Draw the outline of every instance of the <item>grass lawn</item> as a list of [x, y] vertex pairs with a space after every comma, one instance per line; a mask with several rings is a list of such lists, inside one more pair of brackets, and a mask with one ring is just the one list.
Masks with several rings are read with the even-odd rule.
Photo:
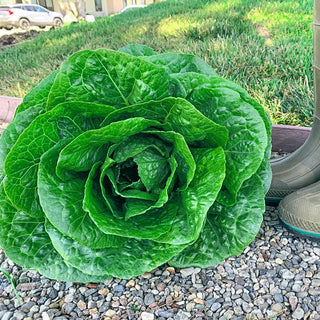
[[158, 52], [173, 52], [191, 53], [199, 56], [214, 68], [220, 76], [234, 81], [243, 87], [269, 111], [274, 123], [311, 126], [313, 109], [312, 38], [313, 0], [218, 0], [214, 1], [204, 0], [168, 0], [111, 17], [98, 18], [95, 23], [81, 23], [67, 26], [41, 34], [32, 40], [0, 52], [0, 95], [23, 97], [32, 87], [57, 68], [73, 53], [82, 49], [110, 48], [116, 50], [130, 43], [141, 43], [152, 47]]

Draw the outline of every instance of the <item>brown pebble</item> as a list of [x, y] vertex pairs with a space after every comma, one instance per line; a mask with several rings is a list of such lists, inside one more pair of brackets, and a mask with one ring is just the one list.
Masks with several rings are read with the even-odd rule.
[[94, 313], [98, 312], [98, 309], [96, 308], [92, 308], [94, 309], [90, 309], [89, 312], [91, 315]]
[[173, 301], [172, 295], [171, 297], [170, 295], [166, 297], [166, 305], [171, 305], [172, 304], [174, 300]]
[[148, 306], [150, 309], [155, 308], [158, 306], [157, 302], [154, 302], [152, 303]]
[[103, 288], [101, 289], [97, 292], [101, 295], [105, 295], [104, 296], [108, 294], [109, 293], [109, 289], [107, 288]]
[[194, 301], [195, 303], [200, 304], [204, 304], [204, 300], [199, 298], [195, 298]]
[[171, 274], [175, 274], [175, 268], [171, 267], [166, 268], [166, 270]]
[[78, 301], [77, 305], [80, 310], [85, 310], [86, 308], [86, 303], [81, 300], [79, 301]]
[[157, 284], [157, 289], [159, 292], [163, 291], [166, 287], [166, 285], [162, 282], [161, 282]]
[[116, 315], [116, 311], [115, 311], [111, 309], [107, 310], [104, 314], [104, 316], [112, 318], [112, 317]]
[[135, 286], [135, 281], [131, 279], [131, 280], [128, 281], [126, 285], [126, 287], [130, 288]]
[[150, 279], [151, 277], [151, 273], [148, 272], [141, 275], [141, 277], [145, 279]]

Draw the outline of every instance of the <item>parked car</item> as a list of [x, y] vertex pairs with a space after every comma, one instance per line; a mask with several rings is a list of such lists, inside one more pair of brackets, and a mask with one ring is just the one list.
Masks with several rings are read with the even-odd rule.
[[49, 26], [60, 27], [63, 23], [63, 15], [60, 13], [51, 11], [39, 5], [27, 4], [11, 4], [7, 5], [0, 5], [0, 28], [12, 29], [14, 27], [19, 27], [27, 31], [31, 26], [37, 26], [42, 27]]

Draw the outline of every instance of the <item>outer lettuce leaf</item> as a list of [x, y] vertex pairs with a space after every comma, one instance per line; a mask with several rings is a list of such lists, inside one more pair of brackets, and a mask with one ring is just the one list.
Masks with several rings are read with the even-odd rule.
[[156, 52], [151, 48], [145, 45], [139, 44], [130, 44], [125, 47], [119, 49], [118, 51], [121, 52], [129, 54], [133, 56], [151, 56], [159, 54]]
[[102, 120], [109, 112], [115, 109], [108, 106], [82, 103], [75, 102], [58, 105], [55, 109], [36, 118], [23, 132], [19, 137], [16, 143], [9, 153], [5, 161], [5, 172], [7, 177], [5, 185], [6, 193], [14, 205], [21, 210], [32, 216], [43, 216], [43, 212], [40, 206], [37, 190], [37, 175], [40, 159], [43, 154], [61, 140], [75, 137], [84, 131], [99, 126]]
[[48, 100], [48, 95], [55, 80], [57, 74], [58, 74], [59, 70], [57, 70], [51, 74], [43, 80], [27, 94], [24, 98], [22, 103], [17, 108], [15, 116], [21, 112], [26, 110], [31, 107], [40, 106], [41, 106], [44, 111]]
[[190, 100], [198, 109], [210, 119], [226, 127], [229, 132], [229, 139], [226, 147], [227, 167], [226, 178], [224, 182], [224, 189], [220, 195], [219, 200], [224, 204], [231, 205], [236, 202], [237, 193], [240, 189], [243, 182], [252, 176], [258, 169], [265, 155], [265, 150], [267, 146], [268, 140], [265, 124], [258, 111], [245, 101], [243, 101], [238, 93], [227, 88], [207, 89], [209, 88], [200, 88], [193, 91]]
[[0, 187], [0, 222], [1, 226], [0, 241], [0, 246], [4, 249], [7, 256], [13, 261], [28, 268], [33, 268], [40, 272], [44, 276], [62, 281], [81, 282], [99, 282], [104, 281], [110, 277], [107, 275], [103, 276], [89, 275], [73, 267], [62, 259], [54, 248], [50, 239], [44, 228], [44, 218], [32, 218], [28, 215], [14, 208], [5, 195], [3, 185], [1, 182]]
[[138, 44], [131, 44], [127, 46], [119, 49], [120, 52], [124, 52], [134, 56], [141, 56], [145, 60], [165, 69], [169, 74], [178, 74], [188, 72], [194, 72], [207, 75], [217, 76], [216, 72], [206, 63], [198, 57], [190, 54], [174, 53], [165, 53], [159, 54], [151, 48], [144, 45]]
[[259, 230], [265, 208], [264, 197], [264, 189], [259, 177], [254, 174], [249, 180], [245, 181], [237, 196], [237, 203], [231, 207], [227, 207], [222, 205], [217, 202], [210, 208], [205, 225], [197, 240], [172, 259], [169, 264], [179, 268], [183, 268], [193, 266], [202, 268], [216, 266], [228, 257], [240, 254], [246, 246], [252, 242]]
[[114, 106], [117, 108], [150, 100], [159, 100], [169, 95], [170, 86], [169, 77], [165, 70], [142, 60], [124, 53], [117, 52], [110, 50], [101, 49], [94, 51], [85, 50], [72, 55], [62, 66], [51, 89], [48, 100], [48, 110], [60, 103], [68, 101], [79, 101], [95, 103], [101, 103]]
[[186, 246], [176, 246], [154, 242], [149, 240], [135, 239], [129, 239], [122, 248], [111, 248], [91, 249], [78, 243], [70, 238], [62, 234], [48, 223], [46, 223], [46, 229], [55, 248], [61, 255], [63, 259], [80, 270], [85, 270], [90, 274], [97, 276], [106, 277], [110, 274], [116, 277], [127, 279], [140, 275], [155, 268], [164, 263], [183, 249]]
[[159, 54], [154, 56], [148, 56], [144, 57], [144, 60], [154, 64], [165, 69], [169, 74], [177, 74], [175, 73], [182, 74], [188, 72], [194, 72], [207, 75], [214, 76], [218, 76], [213, 69], [201, 59], [193, 55], [189, 54], [167, 53], [163, 54]]
[[249, 97], [246, 91], [242, 89], [232, 82], [216, 77], [206, 77], [200, 74], [190, 73], [184, 75], [180, 74], [175, 77], [185, 89], [186, 93], [185, 98], [190, 102], [203, 114], [214, 122], [224, 126], [229, 130], [229, 139], [226, 147], [227, 165], [227, 174], [224, 183], [224, 187], [219, 194], [218, 201], [223, 204], [229, 206], [235, 204], [237, 193], [244, 181], [251, 177], [258, 169], [265, 156], [265, 150], [270, 143], [271, 123], [263, 108]]
[[50, 90], [54, 81], [57, 71], [46, 78], [37, 86], [30, 91], [25, 97], [22, 102], [17, 109], [13, 120], [10, 124], [2, 134], [0, 138], [0, 174], [4, 174], [4, 161], [10, 150], [24, 129], [28, 127], [33, 120], [39, 115], [45, 112], [46, 108], [47, 98]]

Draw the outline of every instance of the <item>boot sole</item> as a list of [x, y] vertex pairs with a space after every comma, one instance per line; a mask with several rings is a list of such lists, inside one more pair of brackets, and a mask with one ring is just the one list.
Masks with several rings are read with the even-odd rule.
[[289, 224], [283, 220], [279, 217], [280, 222], [282, 223], [284, 227], [294, 234], [300, 237], [314, 241], [320, 241], [320, 234], [306, 231], [293, 226]]

